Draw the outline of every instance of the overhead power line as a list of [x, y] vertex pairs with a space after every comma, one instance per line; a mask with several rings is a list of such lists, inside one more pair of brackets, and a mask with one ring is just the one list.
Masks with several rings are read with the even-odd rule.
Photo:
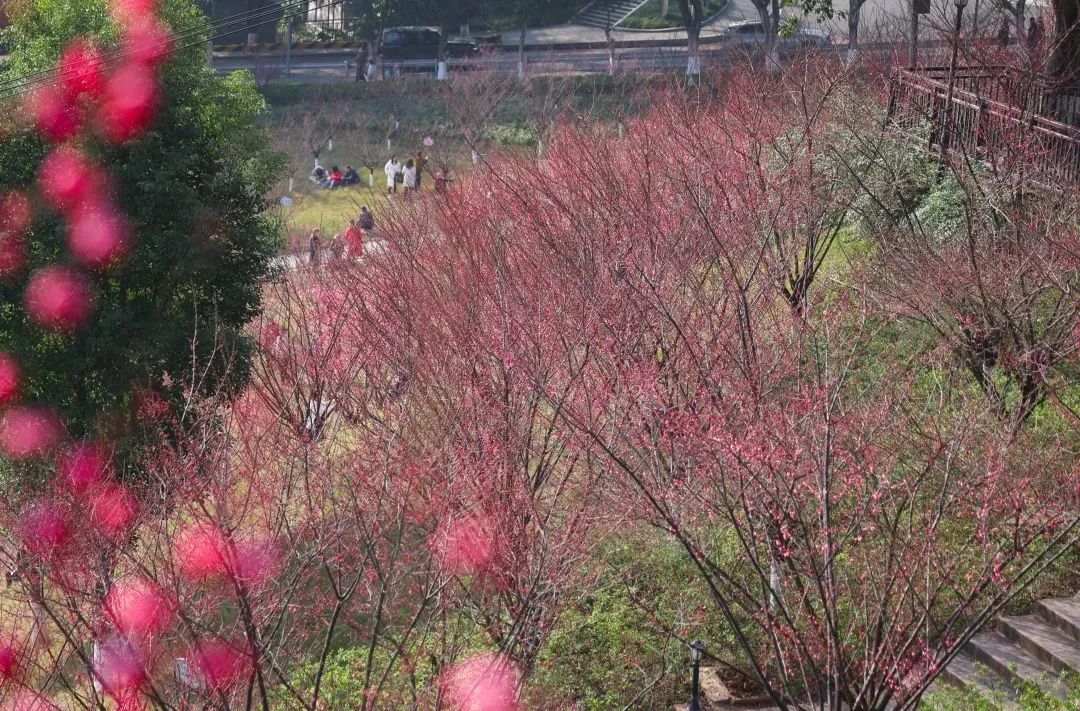
[[[249, 30], [284, 19], [289, 19], [305, 15], [312, 9], [308, 0], [288, 0], [283, 3], [237, 14], [170, 33], [166, 36], [168, 47], [162, 54], [166, 56], [217, 40], [240, 31]], [[60, 84], [68, 77], [79, 74], [91, 67], [109, 68], [120, 63], [125, 57], [125, 50], [117, 50], [103, 56], [90, 65], [63, 71], [57, 68], [38, 71], [19, 77], [0, 82], [0, 100], [27, 94], [36, 90]], [[319, 10], [342, 4], [346, 0], [330, 0], [318, 3], [314, 9]]]

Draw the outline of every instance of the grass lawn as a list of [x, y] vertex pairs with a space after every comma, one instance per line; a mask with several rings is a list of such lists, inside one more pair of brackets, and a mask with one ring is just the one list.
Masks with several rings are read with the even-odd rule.
[[[682, 27], [682, 19], [675, 0], [670, 0], [668, 16], [662, 16], [662, 0], [650, 0], [617, 26], [621, 28], [628, 29], [665, 29]], [[711, 17], [725, 7], [727, 0], [705, 0], [704, 6], [706, 18]]]
[[[369, 189], [366, 184], [355, 187], [331, 190], [317, 190], [312, 184], [298, 185], [291, 196], [294, 205], [278, 208], [288, 233], [296, 244], [306, 245], [306, 235], [314, 228], [319, 228], [327, 239], [347, 229], [349, 220], [359, 217], [361, 207], [365, 206], [375, 214], [377, 223], [381, 215], [389, 214], [404, 199], [401, 190], [394, 196], [387, 196], [385, 188], [385, 180], [380, 173], [374, 189]], [[421, 189], [424, 194], [434, 190], [434, 186], [430, 176], [425, 176]]]
[[[292, 167], [294, 205], [278, 208], [290, 235], [305, 234], [317, 226], [328, 237], [345, 229], [365, 204], [378, 215], [394, 204], [385, 197], [385, 178], [381, 169], [389, 156], [385, 140], [393, 119], [400, 123], [393, 133], [392, 151], [404, 160], [423, 146], [425, 137], [433, 137], [436, 146], [424, 150], [431, 160], [422, 189], [432, 190], [434, 174], [440, 164], [448, 165], [453, 173], [471, 168], [470, 151], [465, 142], [458, 122], [470, 119], [472, 108], [488, 100], [490, 115], [479, 130], [478, 147], [483, 155], [516, 150], [534, 150], [543, 123], [585, 117], [605, 123], [638, 114], [647, 104], [640, 89], [666, 83], [665, 78], [539, 77], [523, 83], [511, 78], [464, 77], [461, 83], [420, 79], [328, 86], [273, 84], [261, 89], [271, 109], [264, 125], [275, 137], [276, 148], [287, 155]], [[322, 143], [318, 161], [327, 168], [353, 166], [361, 176], [362, 187], [320, 192], [306, 179], [314, 163], [310, 142]], [[325, 141], [327, 113], [321, 106], [347, 115], [334, 129], [333, 151]], [[287, 193], [287, 175], [269, 197], [276, 201]], [[375, 189], [368, 189], [369, 166], [375, 170]]]

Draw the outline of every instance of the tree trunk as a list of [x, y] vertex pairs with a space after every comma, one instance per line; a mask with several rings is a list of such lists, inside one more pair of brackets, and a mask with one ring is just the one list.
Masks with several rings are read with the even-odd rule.
[[1052, 53], [1049, 62], [1049, 73], [1065, 87], [1072, 89], [1080, 88], [1080, 0], [1054, 0], [1054, 35], [1051, 41]]
[[607, 46], [608, 64], [608, 75], [614, 77], [616, 73], [616, 55], [614, 38], [611, 26], [610, 25], [605, 28], [605, 37]]
[[852, 55], [858, 51], [858, 36], [861, 7], [863, 0], [852, 0], [849, 6], [848, 21], [848, 29], [849, 33], [848, 40], [849, 60], [853, 58]]
[[694, 85], [700, 76], [701, 70], [699, 43], [700, 33], [703, 21], [703, 5], [702, 0], [677, 0], [680, 13], [687, 36], [687, 85]]
[[526, 68], [525, 45], [527, 34], [527, 26], [522, 26], [519, 33], [518, 52], [518, 78], [524, 80], [526, 77]]
[[687, 59], [687, 77], [688, 83], [692, 85], [696, 83], [700, 77], [701, 72], [700, 49], [699, 44], [700, 26], [689, 27], [688, 25], [687, 30], [688, 43], [687, 50], [688, 54]]
[[755, 3], [757, 7], [764, 32], [764, 62], [766, 70], [779, 70], [780, 64], [777, 41], [780, 18], [780, 6], [778, 0], [771, 0], [771, 2]]
[[437, 80], [441, 80], [445, 81], [449, 78], [448, 69], [448, 41], [449, 29], [445, 21], [440, 24], [440, 37], [437, 64]]
[[382, 81], [384, 78], [383, 49], [382, 36], [382, 31], [380, 28], [376, 41], [374, 56], [375, 67], [374, 76], [374, 80], [378, 81]]
[[670, 7], [669, 6], [669, 0], [661, 0], [661, 16], [665, 18], [668, 16]]

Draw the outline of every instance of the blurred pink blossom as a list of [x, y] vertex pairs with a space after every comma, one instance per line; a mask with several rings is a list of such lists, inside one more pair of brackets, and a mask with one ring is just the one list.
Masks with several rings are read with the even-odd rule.
[[52, 330], [64, 332], [73, 332], [83, 325], [92, 313], [93, 299], [89, 282], [81, 273], [69, 268], [55, 265], [43, 268], [32, 276], [27, 286], [25, 294], [25, 307], [32, 320], [42, 327]]
[[13, 678], [17, 675], [20, 665], [20, 653], [15, 644], [9, 641], [0, 642], [0, 680], [5, 680]]
[[76, 259], [87, 267], [100, 269], [112, 266], [125, 256], [131, 245], [131, 229], [125, 217], [117, 208], [103, 201], [80, 210], [72, 219], [68, 228], [68, 240], [69, 250]]
[[228, 542], [220, 528], [208, 523], [200, 523], [183, 530], [178, 535], [174, 544], [174, 554], [182, 574], [194, 580], [203, 580], [228, 574]]
[[146, 579], [137, 578], [122, 581], [116, 584], [109, 593], [105, 602], [105, 610], [118, 631], [125, 634], [146, 635], [162, 632], [170, 625], [174, 611], [173, 606], [155, 583]]
[[104, 186], [104, 178], [99, 168], [79, 149], [66, 145], [55, 148], [43, 161], [39, 175], [39, 182], [42, 195], [53, 208], [65, 214], [82, 207], [85, 203], [98, 196]]
[[21, 388], [21, 369], [17, 361], [8, 353], [0, 352], [0, 407], [5, 407], [13, 403], [18, 398]]
[[7, 411], [0, 419], [0, 448], [9, 457], [16, 459], [25, 459], [41, 457], [54, 448], [61, 435], [60, 423], [52, 411], [41, 407], [16, 407]]
[[20, 537], [24, 545], [32, 552], [42, 557], [51, 557], [70, 540], [73, 530], [70, 512], [67, 507], [59, 502], [51, 500], [41, 500], [24, 509], [20, 529]]
[[158, 5], [157, 0], [112, 0], [110, 7], [111, 12], [116, 19], [122, 22], [133, 22], [144, 18], [155, 13]]
[[84, 121], [84, 111], [71, 97], [65, 95], [58, 87], [50, 86], [38, 90], [29, 95], [26, 105], [26, 109], [39, 133], [50, 141], [59, 143], [74, 137], [82, 128]]
[[264, 583], [275, 576], [280, 568], [280, 552], [276, 541], [272, 539], [238, 541], [234, 547], [233, 573], [240, 582], [251, 585], [256, 585]]
[[172, 38], [167, 29], [151, 15], [145, 15], [140, 18], [131, 22], [125, 29], [124, 36], [124, 50], [128, 59], [152, 67], [156, 66], [164, 60], [172, 48]]
[[456, 711], [513, 711], [516, 707], [516, 697], [517, 675], [511, 663], [502, 655], [480, 655], [466, 660], [452, 667], [445, 675], [443, 683], [449, 705]]
[[112, 696], [121, 696], [141, 686], [148, 678], [145, 661], [128, 639], [118, 636], [113, 636], [100, 643], [96, 656], [94, 673], [106, 692]]
[[100, 51], [81, 38], [70, 43], [60, 57], [58, 67], [63, 85], [69, 95], [75, 97], [84, 96], [95, 98], [102, 92], [105, 82], [103, 57]]
[[99, 112], [99, 128], [103, 136], [108, 140], [115, 143], [121, 143], [140, 136], [151, 124], [155, 116], [158, 99], [158, 87], [156, 75], [153, 69], [143, 62], [129, 62], [115, 71], [108, 81], [104, 99]]
[[82, 494], [103, 480], [109, 469], [109, 458], [104, 449], [98, 444], [89, 442], [82, 442], [76, 444], [69, 450], [61, 454], [58, 459], [59, 471], [63, 481], [76, 494]]
[[137, 502], [134, 496], [123, 485], [112, 483], [106, 483], [98, 488], [90, 498], [89, 507], [89, 517], [92, 524], [97, 530], [112, 539], [116, 539], [124, 534], [134, 521], [137, 511]]
[[192, 655], [196, 662], [196, 667], [208, 688], [217, 691], [225, 690], [246, 674], [249, 667], [249, 660], [247, 655], [236, 646], [222, 641], [202, 642], [194, 651]]

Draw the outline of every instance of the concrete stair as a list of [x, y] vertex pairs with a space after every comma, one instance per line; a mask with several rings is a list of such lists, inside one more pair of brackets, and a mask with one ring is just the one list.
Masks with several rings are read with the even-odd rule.
[[1016, 708], [1017, 688], [1024, 684], [1036, 684], [1053, 697], [1064, 699], [1069, 691], [1061, 680], [1062, 674], [1080, 674], [1080, 597], [1067, 599], [1047, 600], [1039, 602], [1033, 615], [998, 618], [996, 631], [985, 631], [975, 635], [942, 673], [941, 681], [962, 687], [973, 687], [989, 698], [997, 699], [1005, 709]]
[[644, 4], [648, 0], [594, 0], [577, 14], [574, 19], [574, 24], [583, 25], [603, 29], [610, 25], [614, 27]]
[[[726, 708], [733, 701], [733, 697], [720, 678], [717, 667], [702, 667], [700, 671], [700, 695], [701, 707], [703, 711], [720, 711]], [[688, 704], [680, 704], [675, 707], [675, 711], [688, 711]]]

